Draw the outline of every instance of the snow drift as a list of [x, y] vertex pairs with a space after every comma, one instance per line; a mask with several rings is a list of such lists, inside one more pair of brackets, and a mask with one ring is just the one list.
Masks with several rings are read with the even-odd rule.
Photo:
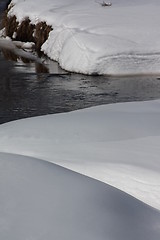
[[103, 7], [98, 3], [101, 1], [87, 0], [48, 0], [44, 1], [40, 0], [12, 0], [11, 4], [14, 5], [9, 12], [9, 16], [16, 15], [17, 21], [21, 22], [28, 16], [32, 24], [36, 24], [39, 22], [45, 22], [53, 27], [47, 41], [42, 45], [42, 49], [50, 58], [59, 62], [60, 66], [66, 70], [80, 73], [91, 74], [107, 74], [111, 75], [120, 74], [159, 74], [160, 56], [160, 33], [159, 28], [160, 14], [160, 4], [158, 0], [136, 0], [132, 1], [126, 0], [112, 0], [112, 6], [108, 7]]
[[20, 240], [24, 239], [33, 240], [55, 239], [68, 240], [82, 239], [91, 240], [129, 240], [160, 240], [160, 212], [148, 206], [126, 194], [105, 184], [62, 168], [50, 163], [27, 157], [0, 153], [0, 235], [1, 239], [6, 240], [10, 239], [15, 240]]
[[112, 185], [130, 194], [148, 204], [160, 210], [160, 149], [159, 144], [160, 140], [160, 100], [155, 101], [128, 103], [124, 103], [105, 105], [63, 114], [57, 114], [21, 120], [4, 124], [0, 126], [0, 152], [12, 153], [29, 156], [49, 161], [99, 180]]

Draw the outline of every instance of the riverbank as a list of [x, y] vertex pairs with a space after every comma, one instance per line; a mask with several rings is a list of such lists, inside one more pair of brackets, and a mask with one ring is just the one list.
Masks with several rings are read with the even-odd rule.
[[159, 27], [159, 15], [160, 5], [157, 0], [151, 1], [142, 1], [141, 4], [137, 0], [132, 4], [125, 0], [114, 0], [112, 6], [108, 7], [103, 7], [98, 3], [84, 0], [80, 2], [78, 0], [56, 1], [49, 0], [45, 1], [30, 1], [12, 0], [8, 10], [7, 17], [4, 25], [6, 30], [6, 34], [14, 39], [34, 41], [37, 49], [41, 49], [47, 56], [59, 63], [62, 68], [68, 71], [86, 74], [96, 74], [119, 75], [135, 74], [152, 75], [160, 73], [159, 67], [160, 61], [160, 45], [158, 39], [160, 38]]
[[[144, 102], [145, 100], [160, 99], [160, 79], [154, 76], [121, 77], [93, 76], [74, 74], [60, 76], [54, 75], [55, 71], [62, 71], [56, 62], [46, 60], [47, 72], [40, 71], [38, 62], [24, 62], [16, 58], [15, 62], [6, 60], [0, 50], [0, 71], [1, 75], [0, 88], [0, 123], [7, 122], [0, 125], [0, 188], [1, 196], [0, 213], [0, 235], [3, 240], [10, 239], [16, 240], [27, 239], [53, 239], [70, 240], [74, 239], [101, 240], [108, 238], [116, 240], [140, 240], [145, 239], [160, 240], [160, 230], [159, 226], [160, 220], [160, 167], [159, 160], [160, 150], [159, 146], [160, 136], [160, 100]], [[139, 100], [143, 102], [121, 103], [116, 102], [135, 101]], [[29, 118], [9, 123], [7, 121]], [[28, 118], [28, 117], [41, 115], [40, 117]], [[62, 113], [49, 115], [51, 113]], [[13, 41], [9, 40], [12, 46]]]
[[8, 9], [5, 13], [3, 17], [2, 24], [2, 28], [4, 28], [5, 29], [3, 34], [13, 40], [17, 41], [26, 42], [35, 43], [35, 50], [40, 53], [41, 47], [46, 40], [48, 39], [49, 33], [52, 29], [53, 28], [45, 23], [47, 22], [40, 22], [36, 24], [32, 24], [30, 19], [27, 16], [20, 24], [17, 20], [16, 16], [8, 16], [8, 12], [12, 9], [13, 5], [10, 5]]
[[[0, 70], [1, 74], [0, 91], [0, 123], [4, 123], [10, 121], [28, 117], [54, 113], [66, 112], [97, 105], [119, 102], [134, 101], [142, 101], [160, 98], [160, 80], [155, 76], [131, 76], [125, 77], [93, 76], [82, 75], [78, 74], [64, 75], [64, 72], [57, 63], [45, 58], [41, 58], [43, 65], [38, 63], [34, 55], [34, 59], [33, 58], [31, 52], [28, 52], [28, 59], [25, 59], [12, 53], [10, 53], [3, 49], [3, 54], [0, 53]], [[8, 48], [13, 42], [9, 40], [6, 44]], [[31, 57], [34, 62], [30, 61]]]

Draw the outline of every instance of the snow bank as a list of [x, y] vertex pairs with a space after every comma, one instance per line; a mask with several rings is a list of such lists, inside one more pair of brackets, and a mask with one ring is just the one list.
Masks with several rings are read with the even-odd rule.
[[22, 156], [6, 154], [0, 153], [0, 191], [1, 195], [0, 200], [0, 233], [1, 239], [6, 240], [10, 239], [15, 240], [20, 240], [24, 239], [33, 240], [53, 239], [70, 240], [79, 240], [83, 239], [92, 240], [129, 240], [144, 240], [149, 239], [156, 240], [160, 240], [160, 212], [148, 206], [128, 195], [103, 183], [91, 179], [49, 163], [35, 159]]
[[29, 17], [34, 24], [41, 21], [46, 21], [48, 24], [53, 26], [53, 31], [51, 31], [48, 40], [43, 44], [42, 49], [50, 58], [59, 62], [60, 66], [66, 70], [76, 72], [88, 74], [98, 73], [99, 74], [156, 74], [160, 73], [159, 64], [160, 66], [160, 33], [159, 28], [160, 14], [160, 5], [159, 0], [136, 0], [132, 1], [128, 0], [112, 0], [112, 7], [102, 7], [97, 1], [91, 0], [33, 0], [12, 0], [13, 7], [8, 14], [15, 15], [20, 23], [25, 17]]
[[123, 103], [100, 106], [73, 112], [39, 117], [7, 123], [0, 126], [0, 151], [3, 152], [19, 154], [38, 158], [49, 161], [112, 185], [128, 193], [154, 207], [160, 209], [160, 149], [159, 145], [160, 139], [160, 100], [155, 101], [128, 103]]

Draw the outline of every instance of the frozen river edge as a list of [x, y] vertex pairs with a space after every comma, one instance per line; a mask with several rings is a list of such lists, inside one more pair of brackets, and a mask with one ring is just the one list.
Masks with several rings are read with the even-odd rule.
[[25, 1], [17, 0], [12, 0], [8, 12], [5, 26], [6, 30], [6, 35], [14, 39], [22, 41], [34, 41], [38, 50], [40, 49], [50, 58], [58, 62], [63, 69], [72, 72], [87, 74], [125, 75], [148, 75], [158, 75], [160, 72], [159, 67], [160, 61], [159, 30], [159, 15], [158, 13], [160, 6], [156, 0], [151, 3], [147, 0], [140, 3], [136, 0], [134, 5], [129, 3], [125, 0], [118, 1], [114, 0], [111, 7], [104, 8], [95, 2], [83, 0], [80, 4], [79, 1], [63, 0], [61, 2], [48, 0], [44, 3], [29, 0]]
[[[22, 238], [38, 240], [55, 238], [54, 239], [70, 240], [74, 239], [111, 240], [160, 240], [160, 234], [160, 173], [159, 160], [160, 152], [159, 148], [160, 136], [159, 124], [160, 120], [160, 100], [156, 101], [114, 104], [100, 106], [68, 113], [57, 114], [21, 120], [0, 125], [0, 188], [1, 196], [0, 213], [0, 237], [4, 239], [22, 240]], [[159, 58], [158, 51], [155, 57]], [[15, 1], [20, 3], [24, 1]]]

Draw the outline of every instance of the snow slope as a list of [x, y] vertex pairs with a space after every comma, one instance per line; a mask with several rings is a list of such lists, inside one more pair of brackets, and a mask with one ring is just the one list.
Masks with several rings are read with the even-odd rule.
[[160, 122], [160, 100], [155, 101], [127, 103], [109, 104], [68, 113], [58, 114], [26, 119], [4, 124], [0, 126], [0, 152], [12, 153], [17, 154], [34, 157], [52, 162], [72, 170], [86, 175], [112, 185], [130, 194], [155, 208], [160, 209]]
[[99, 74], [156, 74], [160, 73], [159, 64], [160, 66], [160, 33], [159, 29], [160, 15], [160, 4], [159, 0], [133, 0], [112, 0], [112, 7], [102, 7], [99, 3], [101, 0], [50, 0], [12, 0], [13, 7], [8, 14], [15, 15], [20, 23], [25, 17], [29, 17], [33, 23], [44, 21], [53, 26], [53, 30], [50, 35], [47, 41], [43, 44], [42, 49], [51, 59], [58, 61], [61, 67], [70, 71], [88, 74], [98, 73]]
[[29, 240], [59, 239], [64, 240], [78, 240], [82, 239], [87, 240], [142, 240], [160, 240], [160, 212], [150, 207], [130, 196], [108, 185], [78, 174], [57, 166], [53, 164], [36, 159], [16, 155], [0, 153], [0, 238], [4, 240], [12, 239], [13, 240], [20, 240], [24, 239]]

